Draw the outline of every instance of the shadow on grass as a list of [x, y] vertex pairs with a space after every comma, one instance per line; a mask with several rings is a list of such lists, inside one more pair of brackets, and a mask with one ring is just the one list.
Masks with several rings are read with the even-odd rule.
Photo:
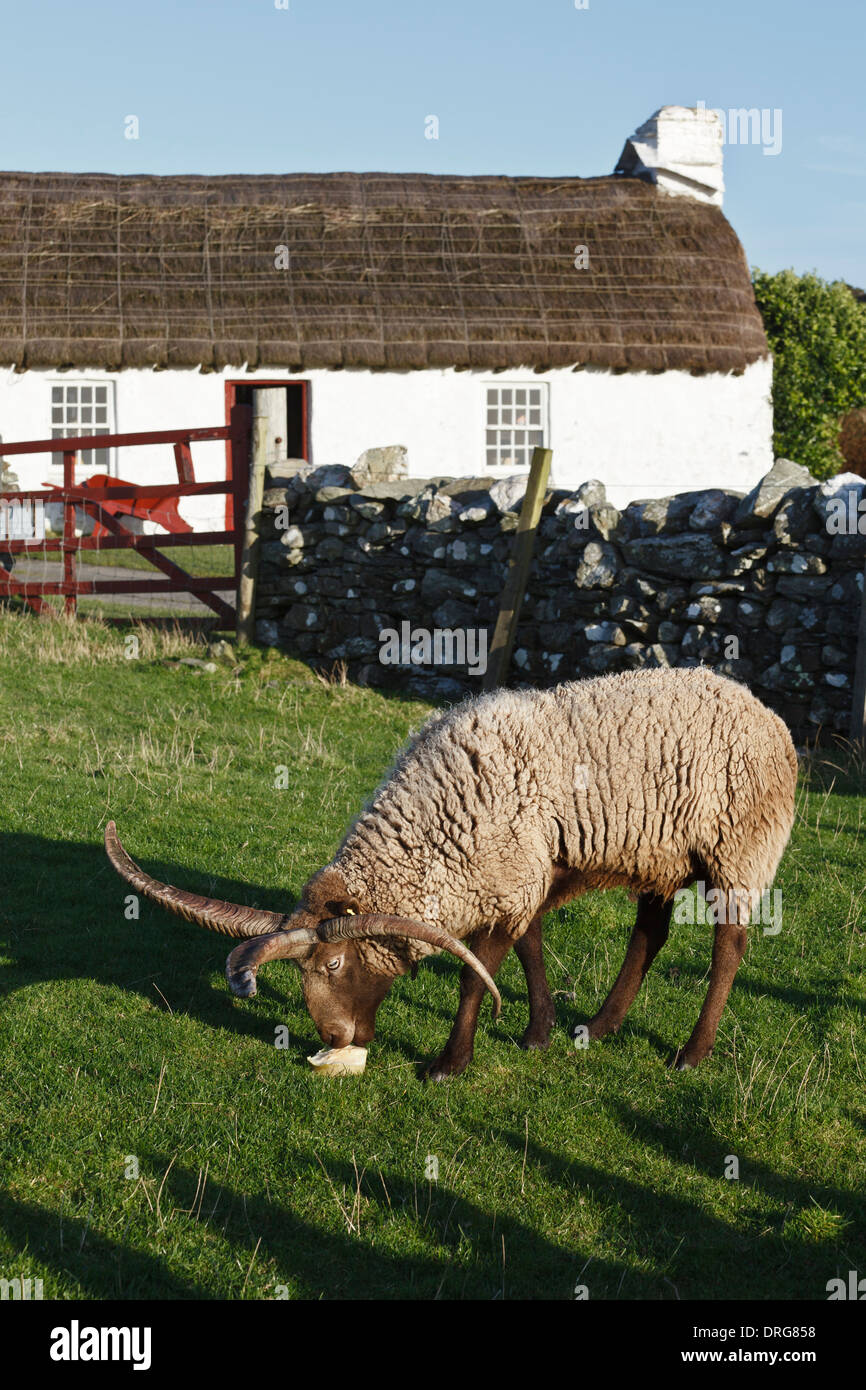
[[[503, 1130], [497, 1136], [523, 1163], [529, 1193], [538, 1175], [573, 1198], [615, 1203], [630, 1249], [629, 1261], [588, 1254], [582, 1242], [557, 1243], [514, 1216], [486, 1210], [444, 1181], [432, 1184], [392, 1169], [365, 1169], [363, 1162], [297, 1149], [286, 1166], [286, 1194], [277, 1200], [208, 1178], [192, 1222], [233, 1246], [232, 1286], [209, 1279], [206, 1285], [167, 1269], [163, 1259], [99, 1235], [87, 1222], [0, 1194], [0, 1224], [13, 1242], [93, 1298], [240, 1298], [254, 1263], [272, 1262], [274, 1273], [252, 1280], [248, 1297], [271, 1298], [284, 1283], [296, 1299], [571, 1299], [576, 1281], [587, 1285], [591, 1298], [655, 1299], [701, 1297], [712, 1263], [713, 1298], [822, 1299], [828, 1281], [856, 1257], [847, 1253], [847, 1236], [814, 1240], [783, 1232], [786, 1211], [817, 1201], [851, 1215], [859, 1206], [858, 1195], [833, 1185], [783, 1177], [759, 1161], [743, 1156], [743, 1187], [770, 1197], [781, 1210], [772, 1230], [761, 1213], [752, 1233], [703, 1209], [695, 1199], [659, 1192], [582, 1160], [562, 1156], [520, 1132]], [[721, 1180], [721, 1147], [703, 1143], [688, 1126], [662, 1124], [627, 1105], [611, 1107], [626, 1136], [690, 1175]], [[167, 1154], [151, 1150], [142, 1155], [142, 1170], [161, 1183], [161, 1209], [170, 1234], [173, 1211], [190, 1213], [199, 1195], [200, 1173], [172, 1162]], [[308, 1208], [313, 1178], [334, 1216], [310, 1220], [292, 1207], [292, 1192]], [[389, 1240], [404, 1245], [408, 1237], [417, 1248], [409, 1254], [388, 1249]], [[658, 1250], [662, 1231], [670, 1250]]]
[[[22, 1269], [27, 1276], [27, 1256], [54, 1269], [64, 1281], [73, 1281], [80, 1286], [84, 1297], [102, 1300], [124, 1298], [200, 1299], [218, 1296], [211, 1291], [169, 1272], [161, 1258], [135, 1249], [101, 1235], [85, 1220], [69, 1217], [33, 1203], [19, 1201], [0, 1191], [0, 1225], [11, 1242], [27, 1254], [16, 1257], [16, 1269], [3, 1277], [12, 1277]], [[47, 1278], [43, 1292], [46, 1299], [57, 1297]]]
[[[235, 1245], [238, 1267], [247, 1270], [250, 1250], [261, 1240], [259, 1259], [272, 1259], [277, 1269], [273, 1283], [293, 1283], [293, 1297], [320, 1299], [500, 1299], [569, 1299], [588, 1254], [572, 1245], [559, 1245], [521, 1220], [487, 1211], [445, 1182], [412, 1181], [404, 1172], [377, 1167], [367, 1172], [359, 1156], [357, 1170], [351, 1160], [297, 1149], [287, 1166], [286, 1191], [296, 1185], [303, 1200], [312, 1173], [327, 1186], [326, 1198], [343, 1230], [335, 1232], [329, 1219], [311, 1222], [292, 1210], [289, 1199], [274, 1202], [263, 1194], [244, 1194], [225, 1183], [208, 1181], [201, 1218]], [[198, 1184], [198, 1173], [174, 1165], [167, 1176], [161, 1205], [189, 1209]], [[609, 1282], [620, 1282], [626, 1267], [617, 1261], [593, 1260]], [[388, 1223], [394, 1225], [393, 1243], [405, 1244], [408, 1236], [420, 1248], [408, 1255], [388, 1250]], [[162, 1173], [170, 1164], [167, 1155], [151, 1152], [145, 1160], [153, 1173]], [[638, 1276], [636, 1296], [653, 1296], [653, 1283], [649, 1276]], [[237, 1297], [238, 1291], [223, 1290], [216, 1296]]]
[[[835, 1207], [843, 1217], [862, 1210], [861, 1195], [829, 1184], [784, 1177], [759, 1161], [741, 1155], [741, 1183], [728, 1183], [738, 1198], [747, 1188], [770, 1198], [781, 1210], [768, 1229], [766, 1215], [757, 1212], [752, 1231], [720, 1218], [700, 1205], [699, 1200], [654, 1190], [580, 1160], [562, 1156], [521, 1133], [502, 1130], [496, 1136], [522, 1158], [526, 1155], [527, 1173], [534, 1170], [577, 1198], [581, 1189], [615, 1204], [634, 1255], [657, 1250], [660, 1231], [671, 1244], [671, 1253], [653, 1282], [656, 1292], [662, 1277], [678, 1299], [696, 1298], [707, 1285], [707, 1262], [711, 1262], [715, 1299], [826, 1299], [826, 1281], [839, 1273], [841, 1262], [855, 1258], [847, 1253], [852, 1232], [847, 1228], [835, 1235], [818, 1238], [785, 1229], [786, 1216], [794, 1207], [807, 1208], [815, 1201]], [[654, 1154], [694, 1175], [725, 1183], [723, 1144], [711, 1147], [692, 1126], [663, 1124], [625, 1105], [611, 1105], [608, 1112], [622, 1124], [625, 1144], [637, 1138]], [[621, 1297], [642, 1298], [631, 1267]], [[596, 1260], [584, 1277], [593, 1297]]]
[[[88, 979], [134, 993], [163, 1008], [167, 1000], [173, 1012], [182, 1012], [206, 1024], [273, 1044], [275, 1027], [286, 1026], [286, 1016], [300, 1014], [306, 1020], [303, 1032], [288, 1031], [288, 1046], [302, 1050], [320, 1046], [312, 1021], [306, 1018], [296, 968], [289, 962], [274, 962], [261, 974], [255, 1004], [237, 1006], [224, 984], [213, 986], [205, 974], [223, 968], [226, 955], [236, 943], [178, 919], [140, 897], [140, 920], [130, 922], [124, 915], [125, 898], [131, 891], [109, 864], [101, 845], [45, 839], [25, 834], [8, 834], [0, 838], [4, 877], [0, 906], [0, 931], [10, 959], [0, 982], [0, 998], [42, 981]], [[160, 860], [142, 864], [156, 878], [206, 895], [284, 912], [292, 906], [298, 894], [282, 894], [233, 879], [199, 875], [188, 867]], [[425, 999], [416, 990], [412, 1008], [443, 1023], [442, 1046], [453, 1021], [453, 1011]], [[410, 1039], [387, 1034], [387, 1000], [380, 1018], [380, 1034], [410, 1062], [422, 1060]], [[453, 979], [455, 1012], [458, 1000], [459, 962], [434, 958], [423, 965], [437, 977]], [[523, 1002], [525, 993], [505, 983], [501, 991], [505, 1001]], [[396, 988], [413, 988], [407, 977]]]
[[[0, 896], [0, 929], [10, 960], [0, 984], [0, 997], [41, 981], [89, 979], [134, 993], [164, 1007], [159, 990], [175, 1012], [183, 1011], [210, 1025], [273, 1041], [274, 1027], [286, 1019], [237, 1007], [226, 989], [213, 988], [204, 976], [213, 969], [222, 969], [228, 951], [235, 943], [171, 917], [141, 897], [139, 921], [129, 921], [124, 915], [125, 898], [131, 891], [110, 866], [101, 845], [44, 839], [24, 834], [10, 834], [0, 839], [4, 868], [3, 892]], [[145, 866], [155, 877], [213, 896], [285, 911], [287, 899], [239, 881], [197, 875], [187, 867], [152, 860]], [[284, 997], [263, 977], [259, 994], [269, 1005], [281, 1003]]]
[[[275, 1297], [277, 1284], [289, 1284], [292, 1297], [304, 1299], [500, 1299], [567, 1299], [588, 1256], [578, 1248], [558, 1245], [522, 1222], [486, 1211], [444, 1183], [415, 1182], [393, 1170], [368, 1172], [343, 1158], [324, 1157], [327, 1180], [315, 1152], [296, 1151], [286, 1175], [286, 1189], [307, 1189], [311, 1173], [326, 1181], [325, 1202], [333, 1201], [342, 1230], [335, 1231], [327, 1218], [314, 1222], [292, 1210], [288, 1200], [274, 1201], [207, 1178], [194, 1223], [235, 1247], [230, 1269], [251, 1270], [250, 1251], [260, 1242], [258, 1260], [273, 1260], [276, 1275], [253, 1297]], [[210, 1279], [205, 1285], [170, 1271], [162, 1257], [139, 1251], [96, 1233], [87, 1221], [0, 1194], [0, 1225], [13, 1243], [92, 1299], [157, 1299], [238, 1298], [244, 1292], [242, 1275], [231, 1288]], [[173, 1207], [189, 1213], [199, 1194], [200, 1174], [175, 1164], [164, 1154], [150, 1152], [142, 1157], [142, 1173], [149, 1169], [162, 1188], [161, 1207], [169, 1233]], [[411, 1238], [419, 1249], [409, 1255], [387, 1250], [387, 1223], [393, 1222], [395, 1243]], [[596, 1258], [593, 1265], [613, 1284], [622, 1280], [625, 1266]], [[648, 1278], [639, 1282], [645, 1296], [653, 1296]], [[54, 1296], [47, 1278], [46, 1296]]]
[[[710, 1142], [702, 1132], [684, 1124], [663, 1123], [627, 1104], [613, 1102], [609, 1112], [615, 1114], [625, 1130], [665, 1156], [667, 1161], [688, 1171], [714, 1180], [720, 1178], [724, 1165], [724, 1142], [718, 1139]], [[836, 1208], [842, 1216], [854, 1217], [858, 1212], [861, 1224], [865, 1215], [862, 1193], [840, 1187], [826, 1180], [792, 1178], [778, 1173], [758, 1157], [742, 1152], [738, 1155], [741, 1168], [739, 1181], [769, 1196], [779, 1204], [806, 1206], [812, 1201]]]

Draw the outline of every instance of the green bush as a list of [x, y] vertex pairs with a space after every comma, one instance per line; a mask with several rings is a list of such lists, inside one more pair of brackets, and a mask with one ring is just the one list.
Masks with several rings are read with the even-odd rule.
[[830, 283], [813, 274], [798, 275], [791, 269], [771, 275], [755, 269], [752, 282], [774, 360], [773, 402], [774, 416], [774, 453], [808, 466], [814, 475], [822, 479], [843, 470], [846, 465], [838, 446], [839, 419], [846, 411], [866, 404], [866, 304], [857, 301], [844, 281]]

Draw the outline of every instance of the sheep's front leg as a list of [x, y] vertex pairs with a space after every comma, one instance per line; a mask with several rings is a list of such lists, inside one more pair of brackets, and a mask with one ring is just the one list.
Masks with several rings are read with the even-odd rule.
[[641, 895], [638, 900], [637, 916], [623, 964], [615, 982], [601, 1008], [587, 1026], [590, 1039], [598, 1039], [609, 1033], [618, 1031], [655, 957], [667, 939], [673, 906], [673, 900], [665, 901], [653, 895]]
[[710, 980], [707, 994], [695, 1027], [686, 1045], [675, 1055], [674, 1065], [679, 1070], [694, 1067], [713, 1052], [718, 1025], [734, 979], [747, 945], [747, 928], [735, 921], [716, 924], [715, 930]]
[[529, 998], [529, 1024], [519, 1043], [524, 1049], [543, 1049], [548, 1047], [552, 1028], [555, 1022], [555, 1008], [545, 970], [542, 945], [542, 912], [532, 919], [526, 931], [515, 944], [515, 950], [525, 973]]
[[[479, 1010], [486, 991], [484, 983], [470, 966], [464, 966], [461, 973], [459, 1007], [449, 1038], [441, 1055], [425, 1067], [422, 1073], [425, 1080], [439, 1080], [462, 1073], [472, 1060]], [[513, 938], [502, 929], [496, 928], [488, 933], [478, 933], [469, 940], [470, 949], [494, 977], [508, 951], [514, 943]]]

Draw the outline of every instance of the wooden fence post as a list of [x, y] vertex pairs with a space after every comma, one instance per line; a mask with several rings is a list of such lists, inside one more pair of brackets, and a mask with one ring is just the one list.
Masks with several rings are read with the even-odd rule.
[[260, 543], [258, 525], [263, 499], [268, 437], [268, 415], [256, 408], [260, 393], [254, 391], [254, 411], [251, 464], [249, 474], [249, 485], [237, 604], [237, 639], [240, 646], [248, 644], [254, 639], [255, 621], [255, 594], [258, 572]]
[[866, 565], [864, 565], [863, 578], [864, 587], [861, 600], [856, 652], [856, 658], [850, 728], [850, 740], [866, 746]]
[[533, 453], [527, 489], [524, 497], [510, 561], [500, 601], [500, 607], [490, 651], [483, 686], [484, 691], [493, 690], [507, 678], [520, 609], [522, 605], [532, 557], [536, 531], [547, 486], [552, 457], [552, 450], [536, 447]]

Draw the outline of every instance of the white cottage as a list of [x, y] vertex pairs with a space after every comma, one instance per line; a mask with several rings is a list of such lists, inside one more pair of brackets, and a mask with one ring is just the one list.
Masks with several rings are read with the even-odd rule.
[[[629, 139], [614, 175], [588, 179], [367, 173], [158, 177], [21, 173], [0, 174], [0, 437], [8, 440], [216, 425], [257, 387], [277, 388], [276, 457], [305, 458], [317, 464], [352, 463], [371, 446], [403, 445], [410, 475], [508, 475], [527, 468], [534, 443], [552, 446], [558, 486], [600, 477], [614, 502], [719, 484], [747, 491], [771, 465], [771, 363], [743, 249], [722, 211], [722, 136], [714, 112], [666, 106]], [[171, 450], [94, 452], [81, 466], [138, 481], [170, 481], [175, 475]], [[14, 461], [22, 488], [60, 480], [60, 471], [48, 455]], [[208, 443], [194, 449], [200, 481], [226, 476], [224, 447]], [[219, 524], [222, 499], [198, 498], [183, 505], [195, 525]]]

